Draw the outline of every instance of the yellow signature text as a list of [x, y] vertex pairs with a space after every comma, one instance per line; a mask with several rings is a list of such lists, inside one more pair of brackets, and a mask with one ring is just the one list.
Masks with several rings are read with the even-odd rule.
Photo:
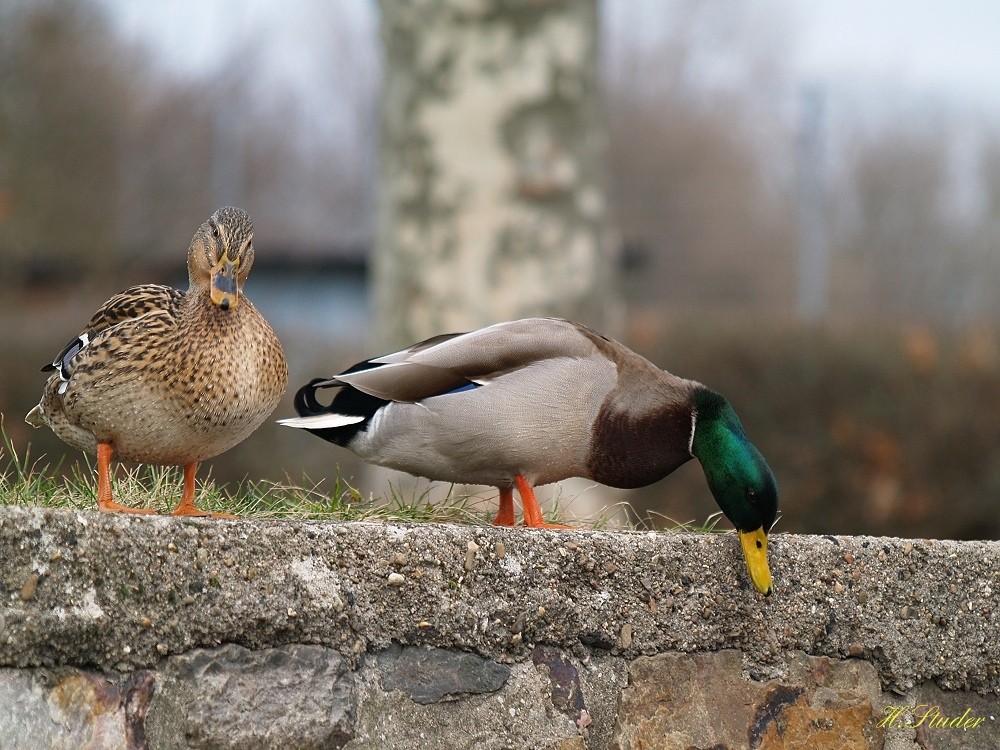
[[908, 727], [913, 728], [923, 726], [935, 729], [958, 729], [967, 730], [976, 728], [985, 720], [985, 716], [974, 716], [968, 707], [960, 716], [949, 716], [943, 713], [938, 705], [920, 704], [915, 706], [903, 705], [889, 705], [884, 708], [884, 717], [878, 722], [877, 727], [901, 728]]

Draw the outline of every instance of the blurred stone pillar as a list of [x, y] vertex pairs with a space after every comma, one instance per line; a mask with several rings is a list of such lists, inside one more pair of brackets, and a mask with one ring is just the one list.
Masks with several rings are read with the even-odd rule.
[[[468, 330], [505, 320], [534, 315], [568, 316], [614, 334], [618, 326], [617, 244], [609, 225], [605, 192], [606, 136], [600, 113], [596, 0], [380, 0], [385, 79], [381, 102], [381, 132], [377, 230], [373, 263], [374, 351], [385, 351], [440, 333]], [[587, 515], [608, 501], [608, 495], [579, 481], [561, 490], [556, 486], [539, 497], [561, 493], [576, 514]], [[392, 474], [404, 493], [420, 493], [403, 476]], [[385, 491], [385, 474], [369, 478], [374, 492]]]
[[596, 0], [380, 0], [385, 79], [381, 108], [379, 203], [373, 273], [376, 349], [402, 345], [435, 334], [475, 328], [498, 321], [539, 314], [567, 316], [607, 330], [616, 318], [615, 246], [607, 222], [604, 173], [605, 133], [601, 123], [598, 89]]

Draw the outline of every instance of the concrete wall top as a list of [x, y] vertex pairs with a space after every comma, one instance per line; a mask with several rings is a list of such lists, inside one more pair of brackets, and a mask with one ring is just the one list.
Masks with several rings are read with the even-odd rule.
[[945, 689], [1000, 693], [1000, 543], [774, 534], [770, 545], [775, 594], [763, 598], [749, 585], [737, 540], [730, 534], [530, 530], [450, 525], [180, 519], [10, 507], [0, 508], [0, 667], [82, 665], [120, 672], [153, 666], [166, 656], [231, 642], [254, 649], [300, 642], [332, 646], [350, 659], [398, 643], [467, 650], [504, 663], [525, 661], [537, 643], [564, 649], [583, 658], [596, 652], [632, 658], [665, 652], [741, 651], [747, 675], [760, 679], [782, 675], [790, 653], [864, 659], [876, 666], [884, 688], [901, 692], [929, 679]]

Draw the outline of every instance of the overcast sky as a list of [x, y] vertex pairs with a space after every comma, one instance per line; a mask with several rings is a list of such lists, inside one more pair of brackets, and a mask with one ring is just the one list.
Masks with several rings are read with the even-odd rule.
[[907, 0], [903, 2], [880, 0], [824, 0], [802, 3], [786, 0], [795, 42], [795, 68], [801, 76], [827, 79], [841, 77], [859, 78], [870, 76], [882, 80], [891, 80], [910, 90], [952, 94], [1000, 109], [1000, 88], [996, 84], [1000, 69], [1000, 3], [993, 0]]
[[[809, 0], [753, 0], [753, 4], [740, 6], [744, 18], [749, 7], [767, 23], [781, 22], [788, 41], [788, 54], [794, 78], [802, 82], [824, 82], [836, 87], [863, 85], [894, 89], [915, 97], [927, 96], [962, 101], [1000, 114], [1000, 3], [995, 0]], [[197, 73], [218, 63], [239, 46], [262, 50], [271, 76], [304, 86], [316, 61], [309, 48], [323, 44], [331, 29], [316, 23], [318, 8], [331, 6], [323, 0], [160, 0], [138, 3], [127, 0], [103, 0], [126, 35], [145, 41], [172, 69]], [[655, 38], [657, 19], [669, 14], [664, 0], [603, 0], [605, 19], [626, 19], [622, 32]], [[336, 41], [370, 47], [377, 34], [375, 0], [336, 0], [337, 17], [350, 32]], [[638, 13], [642, 24], [629, 22]]]

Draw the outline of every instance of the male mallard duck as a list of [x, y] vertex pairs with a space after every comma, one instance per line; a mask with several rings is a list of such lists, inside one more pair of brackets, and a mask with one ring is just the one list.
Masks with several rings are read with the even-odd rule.
[[[300, 417], [279, 421], [346, 447], [367, 461], [436, 480], [497, 486], [501, 490], [496, 525], [514, 524], [513, 487], [518, 487], [527, 526], [545, 527], [532, 487], [572, 477], [583, 477], [618, 488], [641, 487], [663, 478], [692, 457], [699, 458], [711, 490], [723, 512], [737, 528], [753, 584], [766, 595], [772, 584], [766, 554], [767, 534], [775, 520], [778, 506], [777, 483], [767, 463], [747, 437], [729, 401], [700, 384], [665, 372], [621, 344], [579, 324], [563, 320], [536, 318], [502, 323], [469, 333], [437, 336], [395, 353], [364, 361], [331, 378], [313, 380], [297, 392], [294, 405]], [[339, 389], [328, 407], [317, 401], [317, 389]]]
[[230, 449], [251, 434], [276, 407], [287, 386], [287, 366], [280, 343], [268, 323], [241, 292], [254, 260], [252, 221], [245, 211], [227, 206], [218, 211], [196, 231], [188, 251], [189, 290], [185, 292], [158, 284], [131, 287], [105, 302], [86, 326], [43, 371], [52, 371], [39, 404], [27, 415], [26, 422], [35, 426], [48, 425], [61, 440], [98, 458], [98, 503], [100, 510], [148, 513], [152, 510], [127, 508], [113, 501], [109, 469], [112, 456], [145, 463], [184, 466], [184, 491], [174, 515], [209, 515], [194, 505], [195, 477], [198, 463]]

